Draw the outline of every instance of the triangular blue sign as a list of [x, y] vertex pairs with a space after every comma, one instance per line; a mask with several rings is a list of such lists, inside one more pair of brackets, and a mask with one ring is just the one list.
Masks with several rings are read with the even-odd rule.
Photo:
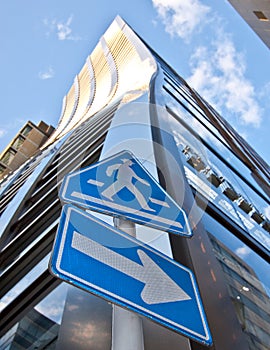
[[72, 205], [64, 205], [50, 263], [50, 269], [53, 274], [67, 282], [147, 317], [165, 326], [209, 346], [212, 342], [203, 307], [193, 273], [188, 269], [160, 252], [125, 233]]
[[193, 235], [185, 212], [179, 206], [163, 189], [159, 184], [148, 172], [138, 160], [129, 151], [124, 151], [105, 159], [90, 166], [69, 174], [64, 179], [60, 191], [60, 197], [64, 202], [68, 202], [82, 206], [97, 211], [111, 215], [120, 217], [124, 217], [136, 223], [143, 224], [172, 233], [189, 237]]

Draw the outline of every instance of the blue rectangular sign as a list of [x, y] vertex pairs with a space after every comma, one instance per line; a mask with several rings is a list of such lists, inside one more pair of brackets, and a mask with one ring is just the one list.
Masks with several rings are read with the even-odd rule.
[[209, 346], [212, 341], [203, 308], [194, 276], [191, 271], [158, 251], [76, 207], [71, 205], [64, 205], [50, 263], [50, 270], [56, 276], [83, 289], [149, 318], [165, 326]]

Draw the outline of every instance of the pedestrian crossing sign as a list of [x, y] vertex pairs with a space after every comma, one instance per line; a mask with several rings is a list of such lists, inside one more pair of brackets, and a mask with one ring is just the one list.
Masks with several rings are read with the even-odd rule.
[[60, 189], [60, 197], [62, 201], [75, 204], [96, 211], [118, 217], [123, 217], [136, 223], [145, 225], [172, 233], [188, 237], [192, 237], [192, 232], [190, 228], [186, 213], [164, 190], [160, 185], [145, 168], [139, 160], [129, 151], [123, 151], [119, 153], [87, 167], [66, 175]]

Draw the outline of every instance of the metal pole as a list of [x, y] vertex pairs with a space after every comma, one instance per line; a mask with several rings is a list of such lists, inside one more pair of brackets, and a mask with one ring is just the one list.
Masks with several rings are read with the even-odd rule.
[[[136, 314], [120, 307], [113, 305], [112, 330], [112, 350], [144, 350], [144, 341], [143, 336], [142, 321], [140, 317]], [[135, 224], [127, 220], [120, 218], [115, 218], [114, 223], [115, 227], [129, 234], [134, 237], [136, 237], [136, 231]]]

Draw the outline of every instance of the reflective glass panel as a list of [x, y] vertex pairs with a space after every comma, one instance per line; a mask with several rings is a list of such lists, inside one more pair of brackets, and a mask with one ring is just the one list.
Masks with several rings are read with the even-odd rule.
[[269, 348], [270, 340], [270, 289], [269, 266], [266, 262], [240, 240], [231, 234], [225, 227], [221, 225], [208, 215], [204, 214], [204, 224], [208, 232], [213, 248], [214, 253], [221, 266], [224, 273], [226, 284], [240, 324], [247, 338], [249, 345], [249, 350], [265, 350]]
[[6, 350], [41, 349], [51, 350], [55, 350], [65, 302], [67, 289], [67, 284], [63, 283], [46, 296], [42, 301], [33, 308], [13, 327], [0, 339], [0, 350]]

